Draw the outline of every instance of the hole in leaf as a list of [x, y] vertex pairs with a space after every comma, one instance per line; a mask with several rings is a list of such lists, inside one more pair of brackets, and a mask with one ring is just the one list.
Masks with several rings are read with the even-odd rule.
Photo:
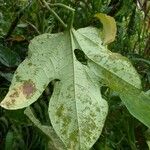
[[82, 50], [78, 49], [75, 49], [74, 52], [75, 56], [78, 61], [84, 65], [87, 65], [87, 58], [85, 54]]

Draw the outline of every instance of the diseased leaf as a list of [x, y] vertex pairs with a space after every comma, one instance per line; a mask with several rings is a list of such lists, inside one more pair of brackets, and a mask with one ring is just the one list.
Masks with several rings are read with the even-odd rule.
[[[122, 55], [115, 53], [113, 53], [106, 48], [99, 45], [97, 41], [98, 41], [97, 33], [96, 29], [91, 29], [86, 28], [82, 29], [77, 30], [79, 31], [74, 31], [74, 35], [76, 38], [79, 44], [81, 49], [85, 52], [87, 58], [89, 58], [88, 65], [89, 68], [94, 72], [95, 76], [99, 77], [99, 80], [103, 83], [101, 84], [105, 84], [112, 89], [118, 92], [119, 95], [131, 114], [142, 122], [149, 127], [150, 127], [150, 114], [150, 101], [150, 96], [149, 98], [148, 93], [149, 92], [145, 93], [142, 91], [141, 82], [139, 77], [136, 71], [133, 67], [132, 65], [127, 58], [122, 56]], [[90, 29], [91, 33], [89, 35], [89, 31]], [[89, 36], [92, 35], [94, 36]]]
[[68, 73], [68, 77], [66, 73], [67, 78], [66, 83], [60, 82], [58, 82], [55, 86], [53, 95], [50, 101], [49, 111], [51, 120], [54, 128], [68, 149], [76, 149], [74, 150], [83, 149], [90, 149], [95, 142], [96, 140], [99, 136], [101, 132], [107, 112], [107, 105], [105, 101], [101, 98], [101, 93], [100, 95], [99, 87], [95, 81], [89, 76], [78, 62], [75, 62], [78, 64], [74, 64], [74, 67], [76, 71], [75, 76], [70, 77], [69, 71]]
[[100, 86], [106, 85], [118, 93], [130, 112], [132, 114], [150, 128], [150, 117], [146, 114], [150, 114], [150, 100], [147, 94], [142, 91], [140, 79], [136, 71], [132, 66], [128, 59], [118, 54], [110, 52], [107, 47], [102, 45], [102, 42], [99, 36], [99, 30], [92, 27], [88, 27], [77, 30], [71, 29], [70, 31], [66, 31], [62, 33], [52, 34], [44, 34], [34, 38], [29, 46], [29, 52], [28, 56], [18, 68], [14, 76], [8, 93], [5, 98], [1, 103], [1, 106], [7, 109], [17, 109], [29, 106], [31, 104], [38, 99], [50, 81], [57, 79], [57, 81], [54, 86], [54, 91], [50, 100], [49, 107], [49, 114], [53, 128], [68, 150], [89, 150], [98, 138], [102, 130], [108, 109], [107, 103], [102, 97], [100, 91]]
[[[94, 77], [90, 77], [85, 69], [84, 70], [85, 66], [80, 63], [76, 58], [74, 54], [74, 50], [78, 48], [78, 44], [74, 40], [71, 34], [67, 32], [64, 34], [60, 35], [60, 37], [57, 37], [57, 41], [55, 47], [59, 49], [58, 53], [56, 48], [55, 51], [57, 54], [53, 55], [56, 56], [55, 67], [56, 65], [55, 71], [60, 82], [57, 82], [54, 88], [54, 92], [50, 101], [49, 107], [49, 111], [51, 122], [56, 132], [64, 143], [68, 149], [90, 149], [96, 140], [99, 136], [102, 129], [107, 112], [107, 105], [105, 101], [101, 97], [97, 80], [94, 81]], [[37, 41], [45, 41], [45, 38], [43, 36], [39, 36]], [[52, 47], [50, 41], [48, 41], [48, 47]], [[52, 40], [53, 44], [54, 46], [54, 42]], [[61, 47], [61, 52], [60, 50]]]
[[107, 15], [102, 13], [98, 13], [94, 16], [97, 18], [102, 22], [103, 26], [103, 42], [104, 44], [108, 44], [114, 41], [115, 40], [116, 32], [117, 32], [116, 23], [113, 17]]
[[54, 92], [50, 101], [49, 108], [49, 113], [52, 124], [56, 132], [60, 138], [63, 142], [67, 149], [90, 149], [100, 135], [107, 113], [108, 106], [105, 100], [101, 96], [99, 88], [99, 82], [93, 73], [87, 68], [86, 64], [83, 65], [75, 55], [75, 50], [80, 48], [78, 44], [70, 31], [67, 31], [63, 33], [53, 34], [45, 34], [38, 36], [32, 40], [29, 49], [29, 56], [25, 60], [18, 68], [15, 74], [9, 91], [7, 95], [1, 104], [4, 108], [11, 109], [17, 109], [22, 108], [28, 106], [36, 100], [42, 93], [48, 83], [54, 79], [60, 80], [55, 84]]
[[[55, 75], [54, 65], [52, 60], [55, 59], [47, 47], [40, 47], [37, 45], [43, 44], [44, 46], [44, 43], [39, 43], [38, 39], [36, 42], [36, 39], [33, 45], [31, 41], [31, 43], [29, 47], [29, 54], [27, 58], [20, 64], [15, 73], [8, 93], [4, 100], [1, 104], [4, 108], [11, 109], [16, 109], [23, 108], [28, 106], [39, 98], [39, 97], [45, 89], [49, 82], [54, 79]], [[46, 42], [49, 40], [53, 39], [52, 42], [53, 42], [58, 39], [57, 38], [59, 35], [50, 35]], [[52, 46], [52, 50], [57, 48]], [[45, 35], [46, 37], [49, 35]]]

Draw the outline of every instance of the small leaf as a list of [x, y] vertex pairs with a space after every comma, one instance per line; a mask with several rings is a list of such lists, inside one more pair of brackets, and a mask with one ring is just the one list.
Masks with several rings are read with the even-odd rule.
[[17, 27], [21, 28], [25, 28], [29, 25], [26, 23], [20, 23], [22, 24], [18, 24]]
[[116, 23], [113, 17], [107, 15], [102, 13], [98, 13], [94, 16], [99, 19], [103, 25], [103, 42], [104, 44], [108, 44], [114, 41], [115, 40], [116, 32], [117, 32]]
[[4, 73], [0, 71], [0, 76], [1, 76], [7, 80], [11, 82], [13, 75], [12, 73]]
[[9, 150], [12, 149], [13, 141], [14, 143], [14, 133], [12, 131], [8, 131], [7, 136], [6, 134], [5, 145], [5, 150]]
[[8, 48], [1, 45], [0, 46], [0, 62], [4, 65], [8, 67], [17, 66], [20, 62], [20, 58], [18, 54]]

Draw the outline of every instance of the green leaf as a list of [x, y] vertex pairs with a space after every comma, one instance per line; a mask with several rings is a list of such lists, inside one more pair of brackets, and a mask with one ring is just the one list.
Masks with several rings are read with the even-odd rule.
[[114, 41], [115, 39], [116, 33], [117, 31], [115, 19], [112, 17], [102, 13], [98, 13], [94, 16], [99, 19], [103, 25], [103, 42], [104, 44], [108, 44]]
[[13, 75], [12, 73], [4, 73], [0, 71], [0, 76], [1, 76], [7, 80], [11, 82]]
[[13, 148], [12, 147], [14, 140], [14, 135], [12, 131], [8, 131], [7, 136], [6, 134], [5, 145], [5, 150], [9, 150]]
[[18, 68], [13, 78], [11, 86], [7, 95], [3, 101], [1, 102], [1, 106], [7, 109], [17, 109], [22, 108], [28, 106], [32, 103], [37, 100], [42, 93], [49, 82], [55, 79], [59, 80], [55, 85], [54, 90], [49, 106], [49, 113], [52, 124], [56, 132], [65, 145], [67, 149], [90, 149], [99, 137], [102, 130], [107, 113], [108, 106], [105, 100], [101, 96], [99, 88], [99, 82], [92, 72], [86, 66], [79, 62], [74, 53], [75, 49], [81, 49], [72, 34], [72, 31], [67, 31], [63, 33], [53, 34], [45, 34], [38, 36], [32, 40], [29, 49], [29, 55], [24, 61]]
[[0, 46], [0, 62], [4, 65], [8, 67], [17, 66], [20, 62], [20, 58], [17, 53], [16, 53], [8, 48], [1, 45]]
[[146, 133], [145, 131], [145, 136], [149, 150], [150, 148], [150, 129], [147, 129]]

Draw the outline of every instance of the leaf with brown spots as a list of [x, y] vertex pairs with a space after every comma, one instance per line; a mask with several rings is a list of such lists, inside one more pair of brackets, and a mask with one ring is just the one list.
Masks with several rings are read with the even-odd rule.
[[128, 59], [120, 55], [111, 52], [103, 45], [101, 40], [99, 37], [99, 30], [92, 27], [89, 27], [77, 30], [71, 29], [62, 33], [52, 34], [44, 34], [34, 38], [29, 46], [29, 50], [28, 57], [20, 64], [15, 73], [8, 93], [5, 98], [1, 103], [1, 106], [7, 109], [17, 109], [26, 107], [36, 101], [49, 83], [53, 80], [57, 81], [54, 85], [54, 90], [50, 101], [48, 110], [52, 125], [57, 134], [65, 146], [67, 150], [73, 149], [74, 150], [89, 150], [100, 136], [106, 117], [108, 109], [107, 102], [101, 97], [100, 86], [105, 85], [118, 92], [122, 100], [132, 114], [146, 125], [150, 127], [150, 117], [146, 114], [150, 114], [150, 102], [149, 97], [144, 94], [141, 89], [141, 83], [138, 75], [136, 71], [132, 66]]
[[[53, 34], [45, 34], [35, 37], [31, 42], [29, 46], [29, 50], [28, 57], [20, 64], [15, 73], [12, 82], [11, 86], [8, 93], [3, 101], [2, 100], [1, 106], [8, 109], [17, 109], [29, 106], [31, 104], [36, 101], [50, 81], [57, 79], [54, 89], [53, 95], [50, 101], [49, 108], [49, 113], [52, 124], [56, 132], [60, 138], [63, 142], [67, 149], [90, 149], [95, 142], [99, 137], [102, 130], [107, 113], [108, 106], [106, 101], [102, 99], [101, 94], [99, 90], [99, 82], [97, 79], [84, 62], [86, 59], [80, 59], [76, 58], [81, 56], [79, 52], [78, 57], [75, 53], [75, 49], [80, 50], [80, 45], [76, 42], [73, 31], [73, 28], [71, 32], [67, 31], [63, 33]], [[95, 38], [100, 45], [101, 41], [97, 34], [97, 29], [93, 28], [90, 28], [91, 32], [96, 32]], [[99, 46], [94, 45], [90, 48], [99, 51]], [[81, 55], [85, 55], [82, 52]]]
[[16, 105], [19, 106], [17, 105], [21, 105], [21, 103], [26, 103], [27, 99], [31, 98], [34, 93], [36, 92], [36, 88], [35, 85], [32, 80], [26, 80], [28, 81], [23, 81], [22, 84], [18, 85], [10, 90], [5, 98], [1, 104], [1, 107], [2, 105], [5, 109], [5, 107], [9, 109], [15, 109]]

